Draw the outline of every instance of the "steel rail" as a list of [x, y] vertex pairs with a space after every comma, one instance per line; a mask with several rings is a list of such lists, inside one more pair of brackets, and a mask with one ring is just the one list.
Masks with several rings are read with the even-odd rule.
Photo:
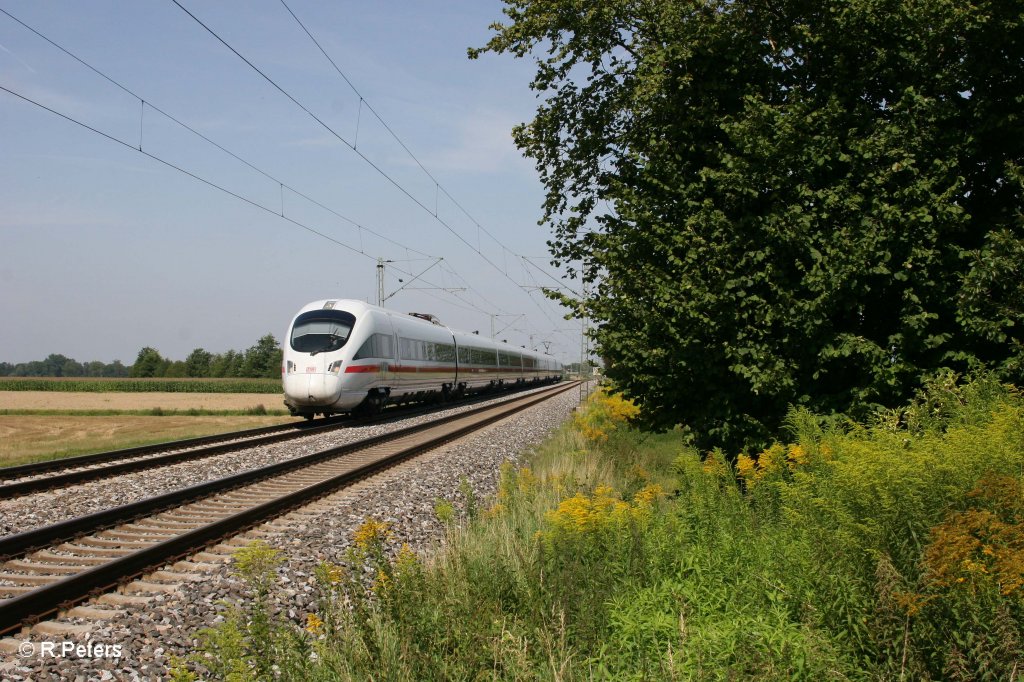
[[496, 405], [489, 405], [434, 420], [285, 461], [245, 471], [116, 507], [31, 530], [0, 537], [0, 560], [8, 560], [44, 546], [128, 521], [199, 498], [315, 463], [419, 432], [438, 425], [493, 408]]
[[[120, 458], [141, 456], [171, 449], [188, 448], [177, 452], [110, 464], [106, 466], [60, 472], [55, 475], [12, 482], [0, 485], [0, 501], [28, 494], [72, 485], [94, 479], [218, 455], [240, 449], [276, 443], [339, 428], [339, 421], [333, 421], [329, 424], [301, 425], [286, 424], [138, 447], [60, 460], [49, 460], [40, 464], [64, 461], [65, 465], [35, 470], [21, 475], [28, 475], [106, 462]], [[8, 469], [0, 469], [0, 475], [8, 475]]]
[[[13, 478], [57, 471], [56, 475], [15, 481], [0, 485], [0, 501], [97, 479], [209, 457], [247, 448], [273, 444], [342, 427], [346, 425], [361, 426], [412, 416], [437, 409], [433, 407], [427, 409], [419, 408], [350, 421], [348, 417], [335, 417], [311, 423], [277, 425], [105, 452], [15, 466], [0, 468], [0, 477]], [[62, 470], [133, 457], [141, 457], [168, 450], [176, 450], [167, 454], [71, 471]], [[494, 397], [478, 395], [475, 400], [486, 400]], [[522, 390], [536, 387], [528, 386]]]
[[[143, 549], [12, 598], [0, 601], [0, 634], [8, 632], [31, 620], [37, 620], [85, 599], [97, 591], [104, 590], [187, 554], [330, 493], [338, 488], [382, 470], [423, 452], [437, 447], [546, 400], [576, 386], [571, 382], [530, 396], [512, 399], [501, 405], [490, 405], [383, 436], [361, 442], [362, 448], [404, 436], [491, 410], [494, 414], [399, 451], [386, 457], [293, 492]], [[349, 444], [294, 460], [289, 463], [310, 463], [342, 455], [356, 448]], [[122, 516], [119, 523], [137, 519], [141, 502], [108, 511], [125, 511], [132, 516]], [[239, 478], [234, 476], [160, 497], [168, 498]], [[188, 495], [188, 499], [207, 496], [208, 492]], [[28, 533], [50, 531], [49, 527]], [[259, 470], [277, 469], [279, 464]], [[232, 483], [226, 487], [235, 488], [238, 484]], [[519, 405], [507, 406], [518, 401]]]
[[166, 450], [191, 448], [232, 439], [248, 438], [276, 432], [311, 427], [307, 422], [269, 426], [164, 442], [70, 457], [51, 459], [19, 465], [0, 467], [0, 477], [10, 479], [57, 470], [100, 463], [106, 461], [150, 454]]
[[[363, 426], [413, 417], [435, 411], [436, 407], [424, 408], [418, 407], [413, 409], [391, 408], [388, 414], [371, 417], [334, 417], [313, 423], [283, 424], [131, 447], [126, 449], [8, 467], [0, 467], [0, 478], [15, 478], [55, 471], [55, 475], [0, 483], [0, 501], [82, 483], [91, 480], [202, 459], [261, 445], [265, 445], [328, 431], [348, 425]], [[468, 404], [494, 398], [493, 394], [478, 394], [460, 403]], [[102, 466], [92, 466], [107, 462], [136, 457], [144, 458]], [[145, 457], [165, 451], [176, 451], [154, 457]], [[528, 385], [518, 390], [528, 390], [538, 386]]]

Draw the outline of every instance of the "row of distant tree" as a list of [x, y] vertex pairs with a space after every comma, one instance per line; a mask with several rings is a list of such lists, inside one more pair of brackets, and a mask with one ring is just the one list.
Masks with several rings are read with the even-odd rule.
[[44, 360], [14, 364], [0, 361], [0, 376], [51, 377], [137, 377], [141, 378], [162, 377], [180, 378], [185, 377], [238, 377], [271, 378], [279, 376], [282, 357], [282, 352], [276, 339], [271, 333], [258, 340], [255, 345], [244, 351], [229, 350], [223, 353], [213, 353], [197, 347], [183, 360], [173, 360], [164, 357], [153, 347], [144, 347], [139, 352], [133, 365], [125, 366], [119, 359], [109, 363], [97, 361], [83, 363], [59, 354], [51, 354]]

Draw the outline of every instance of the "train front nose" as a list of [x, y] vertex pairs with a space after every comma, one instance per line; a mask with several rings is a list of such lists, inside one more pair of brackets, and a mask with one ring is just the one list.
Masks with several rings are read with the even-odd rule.
[[332, 373], [306, 374], [308, 380], [307, 387], [308, 399], [316, 404], [328, 404], [332, 403], [337, 399], [339, 390], [339, 380], [338, 376]]
[[294, 374], [285, 378], [285, 390], [286, 396], [297, 404], [304, 405], [327, 406], [332, 404], [337, 400], [340, 388], [340, 381], [338, 375], [328, 372], [317, 372], [313, 373]]

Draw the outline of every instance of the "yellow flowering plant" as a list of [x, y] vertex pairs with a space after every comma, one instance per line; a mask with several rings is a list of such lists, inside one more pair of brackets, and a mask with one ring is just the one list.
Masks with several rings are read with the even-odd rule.
[[609, 393], [606, 388], [602, 387], [591, 393], [587, 400], [586, 407], [574, 415], [574, 426], [587, 439], [593, 442], [604, 442], [608, 440], [611, 433], [639, 415], [640, 410], [632, 400], [626, 399], [619, 394]]
[[545, 515], [546, 528], [538, 534], [546, 547], [553, 548], [564, 543], [575, 544], [589, 540], [601, 545], [614, 541], [621, 536], [622, 532], [631, 528], [642, 529], [650, 519], [653, 506], [666, 495], [659, 484], [649, 484], [635, 494], [632, 501], [624, 500], [611, 486], [599, 485], [590, 494], [580, 493], [561, 501], [556, 509], [548, 511]]

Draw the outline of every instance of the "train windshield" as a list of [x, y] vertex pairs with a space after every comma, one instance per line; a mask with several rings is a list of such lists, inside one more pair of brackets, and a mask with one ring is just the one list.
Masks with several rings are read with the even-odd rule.
[[314, 310], [299, 315], [293, 324], [290, 341], [292, 350], [314, 354], [338, 350], [344, 346], [355, 323], [355, 317], [350, 313], [338, 310]]

